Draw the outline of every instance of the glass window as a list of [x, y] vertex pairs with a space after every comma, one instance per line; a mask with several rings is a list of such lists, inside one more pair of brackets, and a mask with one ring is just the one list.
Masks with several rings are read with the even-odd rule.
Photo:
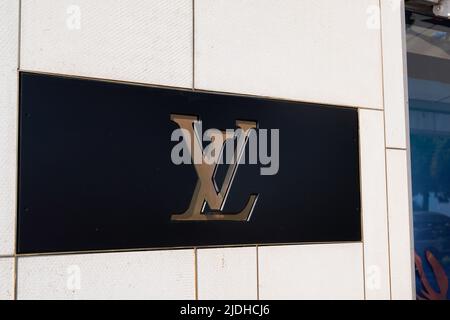
[[409, 101], [413, 199], [415, 248], [416, 252], [416, 283], [418, 299], [449, 299], [448, 286], [448, 275], [450, 275], [450, 20], [445, 20], [410, 12], [406, 13], [407, 28], [406, 33], [408, 56]]

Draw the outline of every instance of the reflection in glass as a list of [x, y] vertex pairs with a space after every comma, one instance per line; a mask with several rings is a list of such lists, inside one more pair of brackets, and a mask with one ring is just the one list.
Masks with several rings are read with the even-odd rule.
[[449, 299], [448, 286], [448, 275], [450, 275], [450, 21], [407, 12], [407, 29], [406, 34], [408, 53], [409, 103], [413, 196], [414, 230], [416, 257], [416, 276], [417, 298], [422, 299]]

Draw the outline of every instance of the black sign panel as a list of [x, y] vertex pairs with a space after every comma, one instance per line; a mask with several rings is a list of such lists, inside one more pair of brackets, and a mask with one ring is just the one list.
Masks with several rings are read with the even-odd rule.
[[[317, 242], [357, 241], [361, 238], [358, 133], [357, 110], [247, 97], [167, 89], [22, 73], [21, 79], [20, 147], [18, 229], [18, 252], [26, 253], [119, 249]], [[221, 164], [216, 167], [197, 167], [193, 164], [173, 164], [172, 151], [178, 143], [170, 138], [183, 120], [190, 121], [195, 118], [201, 119], [203, 129], [237, 129], [240, 120], [242, 125], [257, 125], [256, 133], [278, 129], [279, 163], [276, 174], [262, 175], [260, 169], [269, 166], [259, 161], [255, 164], [244, 163], [229, 169], [232, 165]], [[250, 152], [250, 139], [244, 150], [244, 155]], [[276, 152], [271, 141], [268, 151]], [[221, 194], [223, 184], [230, 186]], [[241, 217], [228, 215], [243, 212]]]

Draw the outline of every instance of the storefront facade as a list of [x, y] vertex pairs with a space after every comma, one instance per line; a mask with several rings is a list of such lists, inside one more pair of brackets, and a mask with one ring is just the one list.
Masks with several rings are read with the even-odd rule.
[[[416, 295], [426, 299], [444, 298], [449, 265], [447, 177], [450, 171], [448, 134], [450, 130], [449, 105], [449, 20], [433, 15], [432, 4], [398, 0], [256, 1], [227, 0], [121, 1], [1, 0], [0, 5], [0, 221], [0, 299], [416, 299]], [[268, 149], [273, 150], [279, 140], [279, 159], [271, 152], [271, 164], [258, 171], [232, 165], [220, 183], [216, 166], [174, 166], [171, 132], [186, 125], [187, 132], [199, 118], [209, 127], [278, 130]]]

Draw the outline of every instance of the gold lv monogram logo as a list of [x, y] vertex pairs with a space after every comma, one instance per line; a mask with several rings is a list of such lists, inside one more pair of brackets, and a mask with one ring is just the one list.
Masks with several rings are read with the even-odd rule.
[[[224, 213], [223, 209], [243, 153], [251, 130], [256, 128], [256, 122], [236, 120], [237, 127], [241, 129], [242, 139], [242, 143], [238, 144], [235, 153], [236, 157], [234, 163], [230, 164], [221, 188], [219, 191], [214, 180], [218, 162], [211, 163], [205, 159], [203, 152], [202, 139], [195, 128], [195, 124], [199, 122], [198, 117], [182, 115], [171, 115], [171, 120], [176, 123], [185, 133], [191, 136], [184, 141], [191, 141], [187, 146], [198, 176], [198, 179], [192, 199], [188, 208], [184, 213], [172, 215], [171, 220], [181, 221], [248, 221], [256, 203], [258, 196], [257, 194], [251, 194], [243, 210], [237, 213]], [[224, 131], [220, 131], [222, 138], [223, 144], [235, 137], [234, 133]], [[200, 156], [202, 161], [195, 161], [195, 150], [200, 150]], [[212, 211], [205, 212], [206, 203]]]

